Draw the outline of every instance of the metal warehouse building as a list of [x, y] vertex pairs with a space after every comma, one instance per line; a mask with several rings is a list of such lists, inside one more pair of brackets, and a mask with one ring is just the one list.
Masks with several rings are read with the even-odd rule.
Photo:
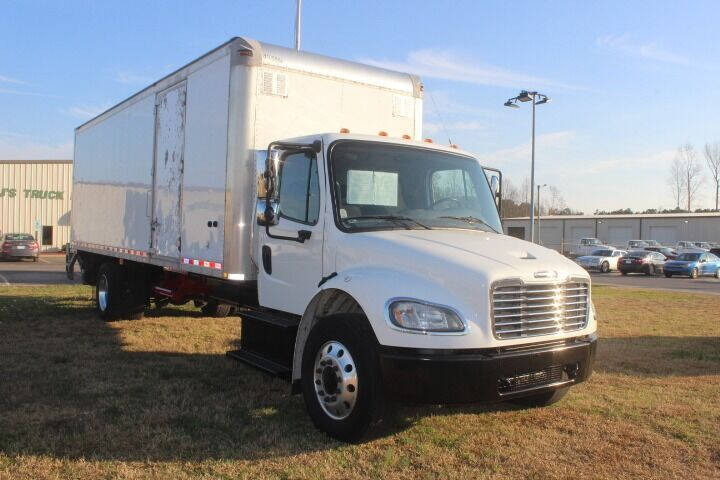
[[0, 233], [29, 233], [35, 236], [43, 251], [57, 251], [70, 240], [70, 210], [72, 179], [72, 160], [43, 160], [21, 161], [0, 160]]
[[[542, 245], [565, 253], [571, 251], [581, 238], [593, 237], [600, 239], [603, 243], [619, 247], [625, 247], [628, 240], [638, 239], [645, 240], [655, 240], [664, 245], [672, 246], [683, 240], [720, 243], [720, 213], [682, 213], [678, 214], [600, 215], [564, 216], [540, 216], [539, 240]], [[529, 240], [529, 224], [528, 217], [503, 219], [505, 234]]]

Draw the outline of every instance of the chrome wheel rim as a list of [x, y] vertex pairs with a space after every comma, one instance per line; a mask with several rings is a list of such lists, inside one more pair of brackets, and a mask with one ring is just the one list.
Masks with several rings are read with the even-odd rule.
[[101, 275], [97, 282], [98, 300], [98, 304], [101, 311], [106, 311], [108, 304], [108, 283], [107, 279], [105, 275]]
[[343, 420], [351, 414], [356, 403], [358, 390], [358, 383], [355, 362], [349, 350], [342, 343], [335, 341], [328, 341], [317, 352], [314, 365], [314, 385], [317, 398], [322, 410], [331, 418], [337, 420]]

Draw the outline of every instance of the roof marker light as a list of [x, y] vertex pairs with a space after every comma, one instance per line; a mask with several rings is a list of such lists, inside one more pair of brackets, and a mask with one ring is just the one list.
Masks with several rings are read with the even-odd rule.
[[386, 136], [384, 137], [388, 136], [388, 133], [384, 131], [379, 131], [378, 134], [380, 136]]
[[457, 149], [459, 148], [457, 144], [450, 144], [450, 148]]
[[433, 140], [430, 138], [425, 138], [423, 141], [427, 143], [433, 143]]
[[412, 139], [411, 138], [411, 136], [407, 134], [402, 135], [402, 138], [408, 140]]
[[350, 130], [346, 128], [341, 128], [340, 131], [340, 133], [350, 133]]

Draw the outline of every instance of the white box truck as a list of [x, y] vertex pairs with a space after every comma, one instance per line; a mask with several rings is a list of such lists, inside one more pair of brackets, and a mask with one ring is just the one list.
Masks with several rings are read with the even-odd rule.
[[381, 420], [392, 402], [447, 404], [511, 401], [532, 405], [551, 404], [591, 374], [595, 353], [596, 325], [588, 273], [556, 252], [502, 234], [499, 211], [499, 173], [484, 169], [470, 153], [421, 140], [422, 85], [417, 77], [236, 37], [76, 129], [71, 244], [68, 249], [68, 273], [78, 261], [84, 282], [94, 286], [97, 312], [104, 320], [139, 317], [147, 306], [193, 302], [211, 316], [237, 313], [242, 319], [241, 348], [229, 355], [290, 381], [292, 392], [302, 393], [315, 426], [337, 438], [352, 442]]

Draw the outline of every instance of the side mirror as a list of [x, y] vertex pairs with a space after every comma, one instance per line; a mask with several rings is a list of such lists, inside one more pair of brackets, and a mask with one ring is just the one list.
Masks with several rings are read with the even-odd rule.
[[491, 181], [490, 184], [493, 195], [497, 198], [499, 195], [500, 185], [499, 178], [496, 174], [491, 177]]
[[257, 199], [256, 214], [257, 224], [263, 226], [270, 226], [277, 225], [279, 221], [278, 202], [270, 201], [269, 205], [266, 199]]

